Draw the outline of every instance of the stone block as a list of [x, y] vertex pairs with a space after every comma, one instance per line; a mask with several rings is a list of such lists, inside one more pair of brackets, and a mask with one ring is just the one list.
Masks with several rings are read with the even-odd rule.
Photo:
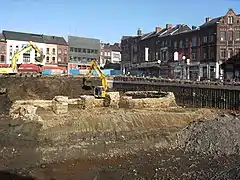
[[57, 96], [53, 99], [52, 104], [52, 109], [54, 113], [59, 114], [64, 114], [68, 112], [68, 97], [64, 96]]
[[90, 95], [83, 95], [85, 96], [81, 96], [81, 98], [83, 101], [83, 106], [84, 110], [86, 108], [94, 108], [95, 107], [95, 103], [94, 100], [95, 102], [95, 97]]
[[107, 94], [104, 100], [104, 106], [106, 107], [110, 107], [119, 108], [120, 95], [119, 92], [107, 92]]

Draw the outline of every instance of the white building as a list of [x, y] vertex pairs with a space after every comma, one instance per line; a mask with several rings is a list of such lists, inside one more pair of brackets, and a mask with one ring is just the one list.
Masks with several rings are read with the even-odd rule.
[[121, 62], [121, 58], [120, 45], [117, 43], [116, 43], [113, 45], [102, 43], [101, 42], [101, 46], [100, 63], [100, 67], [104, 67], [106, 63], [119, 63]]
[[[6, 63], [10, 65], [13, 55], [18, 51], [19, 51], [26, 46], [28, 46], [30, 41], [34, 42], [39, 49], [45, 56], [43, 60], [43, 63], [54, 65], [58, 65], [58, 64], [63, 62], [67, 65], [68, 48], [68, 44], [67, 43], [63, 37], [53, 36], [49, 36], [41, 34], [21, 33], [23, 32], [6, 31], [4, 30], [2, 34], [3, 34], [7, 42], [7, 50]], [[30, 51], [22, 53], [19, 58], [17, 63], [22, 64], [35, 63], [35, 58], [40, 55], [33, 49], [30, 50]], [[64, 55], [60, 52], [60, 51], [64, 51]]]
[[[29, 41], [24, 41], [12, 40], [8, 40], [7, 38], [7, 59], [6, 63], [9, 64], [11, 63], [11, 60], [14, 54], [19, 51], [26, 46], [30, 45], [29, 44]], [[35, 57], [39, 56], [40, 55], [36, 53], [34, 49], [31, 49], [31, 51], [26, 52], [20, 55], [20, 56], [17, 63], [20, 64], [35, 63]], [[46, 54], [46, 47], [45, 43], [42, 43], [34, 42], [37, 46], [43, 53], [44, 54]], [[46, 61], [46, 59], [44, 57], [43, 63], [47, 62]]]
[[121, 61], [121, 52], [120, 51], [116, 51], [112, 50], [111, 53], [111, 58], [110, 62], [113, 63], [120, 63]]

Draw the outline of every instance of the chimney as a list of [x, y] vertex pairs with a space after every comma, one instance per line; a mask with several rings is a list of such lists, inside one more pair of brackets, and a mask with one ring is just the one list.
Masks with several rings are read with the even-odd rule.
[[206, 17], [205, 19], [205, 23], [209, 22], [210, 20], [211, 22], [211, 18], [210, 17]]
[[173, 27], [172, 24], [166, 24], [166, 29], [169, 29]]
[[137, 32], [137, 36], [142, 36], [142, 32], [140, 28], [138, 28]]
[[160, 27], [156, 27], [155, 30], [156, 34], [157, 33], [161, 32], [162, 28]]

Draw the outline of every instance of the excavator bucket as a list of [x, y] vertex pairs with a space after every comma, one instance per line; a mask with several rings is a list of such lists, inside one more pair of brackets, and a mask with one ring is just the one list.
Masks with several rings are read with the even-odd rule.
[[45, 56], [43, 55], [40, 56], [35, 58], [36, 61], [38, 62], [42, 62]]
[[98, 78], [96, 79], [97, 78], [85, 77], [83, 79], [83, 84], [82, 89], [89, 90], [93, 89], [97, 86], [100, 86], [101, 84], [101, 80], [100, 82]]
[[94, 88], [93, 84], [92, 86], [92, 81], [88, 78], [83, 78], [83, 84], [82, 89], [86, 90], [90, 90]]

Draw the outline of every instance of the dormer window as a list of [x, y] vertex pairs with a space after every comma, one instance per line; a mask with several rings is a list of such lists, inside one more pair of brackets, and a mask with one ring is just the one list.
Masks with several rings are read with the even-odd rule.
[[228, 24], [233, 24], [233, 16], [228, 16]]

